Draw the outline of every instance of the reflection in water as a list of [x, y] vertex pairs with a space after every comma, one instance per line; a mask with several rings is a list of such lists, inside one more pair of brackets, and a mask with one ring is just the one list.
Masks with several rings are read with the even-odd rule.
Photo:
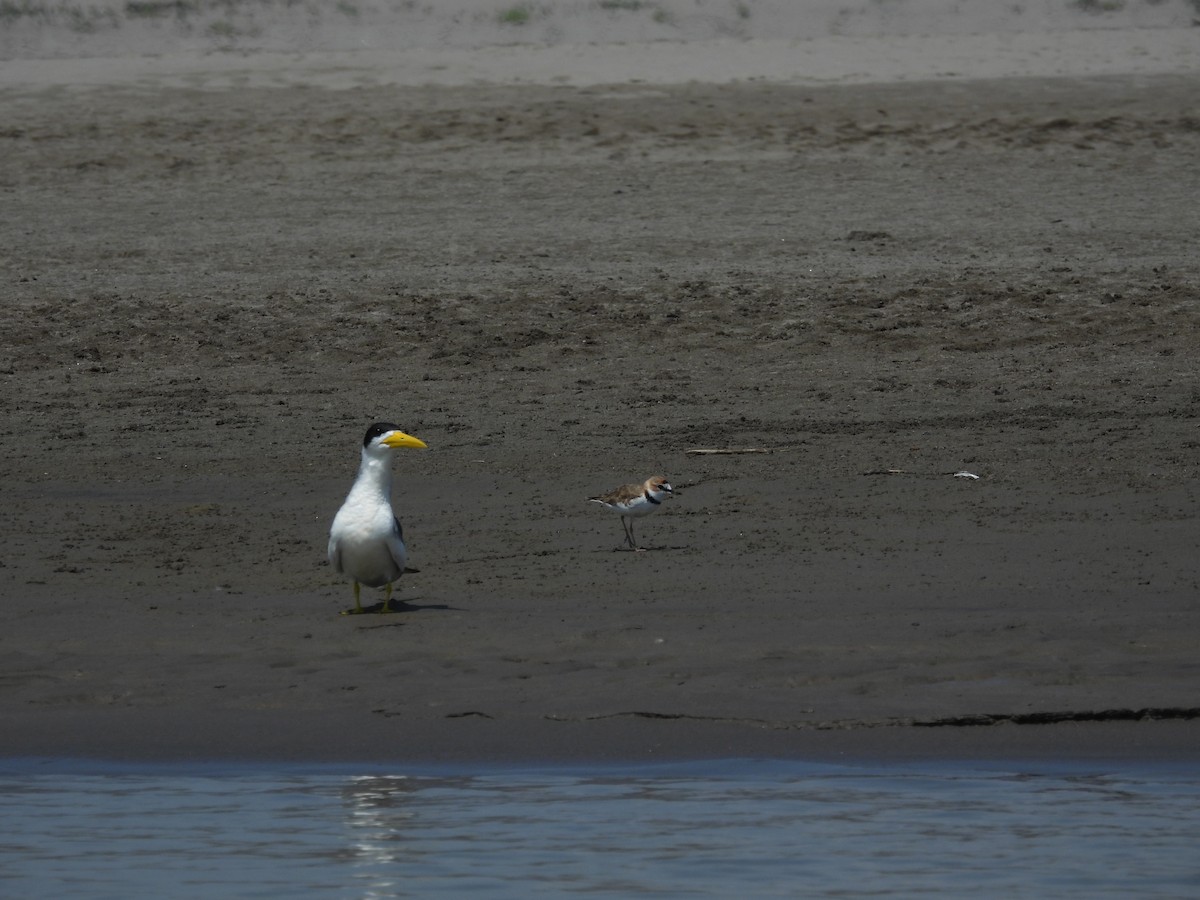
[[957, 896], [1194, 897], [1200, 890], [1200, 772], [1161, 767], [1100, 772], [1059, 767], [1048, 771], [977, 771], [963, 767], [874, 769], [744, 761], [623, 768], [353, 773], [341, 768], [271, 769], [165, 766], [140, 771], [56, 762], [0, 763], [0, 897], [294, 897], [379, 898], [445, 896], [557, 896], [575, 892], [596, 896]]
[[362, 897], [372, 900], [402, 895], [397, 877], [406, 851], [405, 832], [411, 827], [415, 812], [405, 807], [405, 801], [418, 787], [418, 783], [405, 776], [378, 775], [350, 776], [341, 793], [348, 833], [348, 849], [344, 858], [355, 867], [355, 884], [362, 886]]

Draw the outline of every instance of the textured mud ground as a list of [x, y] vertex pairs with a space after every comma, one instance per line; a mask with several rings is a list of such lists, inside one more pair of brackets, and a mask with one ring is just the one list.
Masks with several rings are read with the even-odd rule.
[[[551, 752], [555, 723], [588, 718], [616, 752], [641, 753], [679, 722], [697, 743], [740, 726], [761, 734], [986, 715], [1193, 716], [1200, 684], [1197, 519], [1200, 86], [1192, 78], [809, 88], [770, 85], [436, 90], [56, 91], [0, 94], [4, 545], [1, 709], [21, 729], [6, 729], [4, 748], [87, 752], [101, 740], [143, 746], [154, 716], [177, 716], [218, 750], [360, 752], [366, 739], [400, 755], [425, 751], [422, 734], [542, 734], [532, 752]], [[323, 563], [326, 528], [354, 474], [362, 430], [376, 418], [394, 419], [432, 449], [398, 454], [396, 498], [419, 572], [399, 585], [407, 610], [391, 617], [341, 617], [351, 592]], [[651, 553], [619, 553], [620, 524], [583, 498], [656, 471], [669, 475], [681, 496], [638, 528]], [[696, 457], [688, 449], [751, 447], [774, 453]], [[339, 721], [341, 733], [285, 724]]]

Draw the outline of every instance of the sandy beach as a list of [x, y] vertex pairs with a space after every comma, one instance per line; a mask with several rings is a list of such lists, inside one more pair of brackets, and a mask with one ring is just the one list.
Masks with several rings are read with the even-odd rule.
[[[802, 42], [746, 37], [687, 43], [425, 49], [403, 56], [332, 49], [0, 60], [0, 356], [5, 544], [1, 553], [0, 754], [150, 758], [563, 759], [683, 756], [996, 756], [1190, 758], [1200, 756], [1198, 503], [1200, 266], [1200, 28], [832, 37]], [[398, 583], [399, 614], [343, 617], [352, 590], [324, 561], [328, 526], [353, 478], [366, 425], [391, 419], [430, 447], [397, 453], [395, 499], [417, 571]], [[647, 553], [620, 552], [620, 521], [585, 498], [654, 473], [668, 474], [679, 495], [638, 525]]]

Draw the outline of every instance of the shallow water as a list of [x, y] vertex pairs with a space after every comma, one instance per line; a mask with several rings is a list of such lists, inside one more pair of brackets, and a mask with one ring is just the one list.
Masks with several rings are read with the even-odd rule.
[[1186, 897], [1200, 895], [1200, 773], [1191, 767], [962, 765], [870, 767], [740, 760], [653, 766], [395, 768], [223, 766], [123, 766], [27, 760], [0, 763], [0, 897], [304, 897], [553, 896], [886, 896]]

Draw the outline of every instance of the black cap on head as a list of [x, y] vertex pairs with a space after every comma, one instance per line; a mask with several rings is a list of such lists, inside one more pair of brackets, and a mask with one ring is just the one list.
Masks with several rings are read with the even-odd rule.
[[369, 445], [371, 441], [391, 431], [400, 431], [399, 427], [395, 424], [384, 422], [380, 422], [374, 424], [369, 427], [364, 438], [363, 443], [364, 447]]

